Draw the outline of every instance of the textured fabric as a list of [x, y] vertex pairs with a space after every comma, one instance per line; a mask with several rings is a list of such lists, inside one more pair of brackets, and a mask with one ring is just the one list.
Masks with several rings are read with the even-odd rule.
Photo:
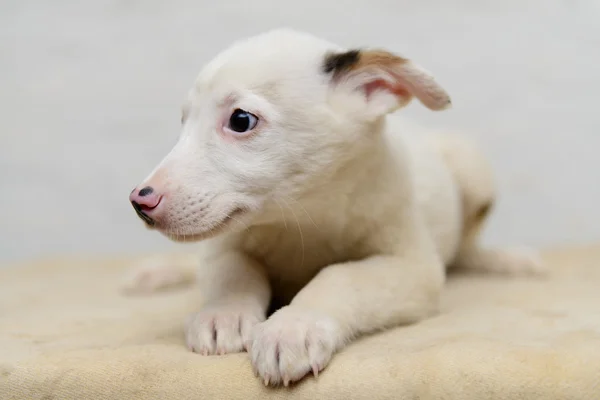
[[444, 297], [442, 314], [414, 326], [399, 328], [360, 340], [338, 354], [317, 379], [310, 377], [291, 388], [267, 389], [254, 377], [246, 354], [206, 357], [188, 352], [184, 345], [182, 323], [186, 314], [197, 309], [201, 302], [200, 294], [191, 288], [143, 297], [126, 297], [119, 294], [117, 287], [129, 260], [62, 260], [0, 270], [0, 399], [180, 399], [474, 399], [533, 400], [600, 399], [600, 248], [549, 252], [546, 256], [552, 267], [552, 277], [546, 280], [509, 279], [480, 276], [455, 276], [450, 278]]

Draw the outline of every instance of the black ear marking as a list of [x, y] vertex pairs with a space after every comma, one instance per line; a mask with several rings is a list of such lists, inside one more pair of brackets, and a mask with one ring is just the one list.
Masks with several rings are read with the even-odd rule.
[[322, 68], [323, 72], [327, 74], [333, 73], [334, 76], [339, 75], [339, 74], [351, 69], [359, 62], [360, 58], [360, 50], [351, 50], [346, 52], [340, 53], [330, 53], [326, 55], [323, 63]]

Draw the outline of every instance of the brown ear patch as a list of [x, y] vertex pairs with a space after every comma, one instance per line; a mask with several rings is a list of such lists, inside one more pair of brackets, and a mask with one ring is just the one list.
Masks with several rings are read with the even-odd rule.
[[[330, 53], [326, 55], [321, 69], [328, 74], [332, 73], [334, 82], [345, 75], [364, 71], [366, 76], [370, 74], [374, 81], [369, 82], [358, 82], [366, 92], [367, 97], [373, 92], [383, 89], [396, 95], [401, 105], [405, 105], [414, 97], [418, 98], [423, 105], [432, 110], [442, 110], [448, 108], [451, 104], [450, 97], [428, 72], [409, 60], [388, 51], [376, 49], [365, 49], [361, 50], [352, 50], [340, 53]], [[383, 79], [381, 73], [385, 74]]]
[[359, 62], [361, 58], [361, 52], [358, 50], [351, 50], [346, 52], [340, 53], [331, 53], [327, 54], [324, 60], [322, 67], [323, 71], [327, 74], [333, 73], [334, 76], [337, 76], [342, 73], [346, 72], [355, 68]]
[[332, 73], [336, 76], [342, 73], [369, 67], [374, 66], [386, 68], [391, 68], [409, 61], [404, 58], [383, 50], [358, 50], [356, 49], [341, 53], [331, 53], [326, 55], [322, 69], [327, 74]]
[[377, 67], [387, 69], [391, 69], [400, 65], [408, 62], [408, 60], [404, 58], [384, 50], [369, 50], [361, 53], [362, 55], [360, 62], [356, 67], [359, 68], [364, 68], [376, 66]]

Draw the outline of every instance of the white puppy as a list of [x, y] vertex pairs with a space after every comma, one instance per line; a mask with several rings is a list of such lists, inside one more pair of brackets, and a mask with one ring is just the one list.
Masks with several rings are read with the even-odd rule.
[[[451, 136], [431, 137], [391, 113], [415, 98], [432, 111], [449, 107], [450, 97], [426, 71], [407, 59], [383, 50], [348, 50], [304, 33], [280, 28], [234, 44], [208, 64], [199, 75], [184, 106], [180, 141], [146, 180], [131, 193], [131, 200], [140, 217], [150, 226], [176, 241], [203, 241], [209, 252], [205, 262], [210, 268], [200, 282], [207, 302], [186, 324], [187, 346], [202, 355], [249, 351], [254, 370], [266, 384], [289, 384], [312, 372], [316, 374], [326, 366], [335, 352], [358, 336], [402, 324], [414, 323], [436, 313], [447, 267], [516, 272], [535, 272], [542, 267], [535, 259], [516, 252], [482, 249], [477, 242], [477, 232], [492, 207], [495, 195], [488, 165], [476, 149], [467, 142]], [[129, 287], [158, 288], [165, 269], [156, 266], [140, 271], [129, 282]], [[164, 275], [167, 285], [178, 281], [172, 270]], [[268, 317], [269, 306], [276, 311]]]

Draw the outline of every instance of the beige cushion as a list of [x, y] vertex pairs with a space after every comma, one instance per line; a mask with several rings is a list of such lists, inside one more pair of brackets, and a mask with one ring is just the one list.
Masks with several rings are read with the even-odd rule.
[[200, 306], [199, 293], [192, 288], [144, 297], [123, 297], [116, 289], [127, 265], [127, 260], [70, 260], [41, 262], [19, 268], [0, 269], [0, 399], [262, 399], [279, 398], [302, 399], [500, 399], [505, 400], [600, 399], [600, 247], [547, 253], [553, 269], [552, 279], [544, 281], [465, 276], [451, 278], [444, 296], [443, 311], [439, 316], [413, 326], [399, 328], [361, 340], [339, 353], [317, 379], [310, 377], [289, 389], [267, 389], [254, 377], [246, 354], [206, 357], [188, 352], [184, 345], [181, 326], [185, 316]]

